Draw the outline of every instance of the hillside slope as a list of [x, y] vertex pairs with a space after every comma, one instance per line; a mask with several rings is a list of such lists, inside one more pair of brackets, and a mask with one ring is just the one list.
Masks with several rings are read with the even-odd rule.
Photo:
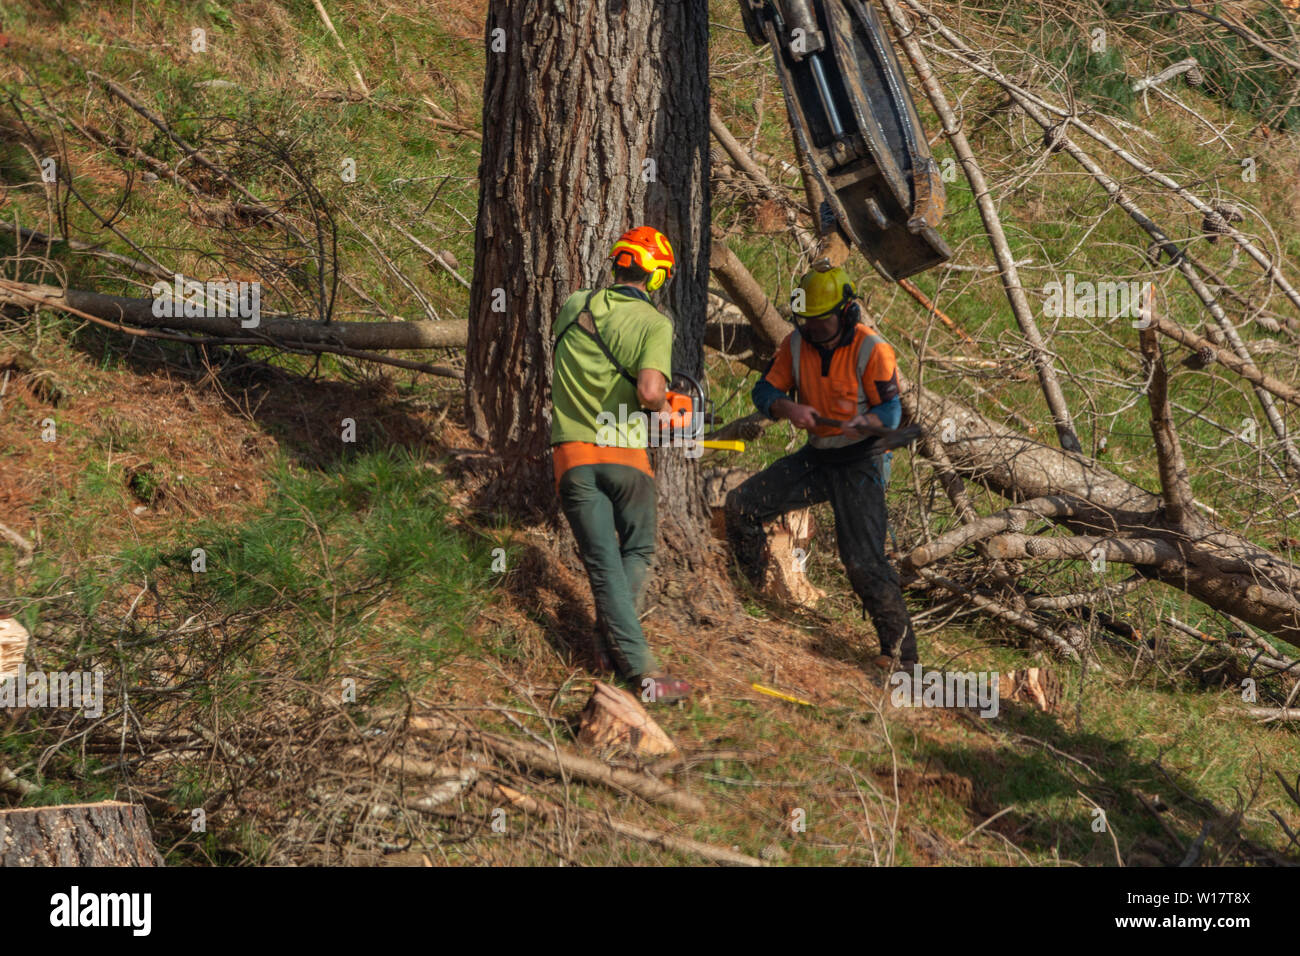
[[[476, 730], [568, 749], [595, 676], [583, 664], [593, 623], [588, 590], [549, 526], [523, 527], [464, 505], [475, 479], [457, 383], [353, 360], [143, 340], [46, 312], [6, 316], [0, 328], [0, 520], [37, 544], [31, 560], [0, 544], [0, 608], [33, 631], [28, 667], [104, 671], [107, 706], [97, 719], [38, 709], [0, 711], [0, 762], [25, 784], [0, 784], [0, 802], [36, 805], [114, 797], [146, 804], [161, 848], [173, 863], [696, 863], [700, 855], [616, 833], [600, 814], [780, 864], [1107, 865], [1243, 864], [1300, 859], [1273, 815], [1300, 830], [1300, 811], [1278, 780], [1297, 774], [1294, 730], [1243, 716], [1241, 656], [1187, 639], [1159, 622], [1172, 613], [1218, 636], [1233, 626], [1175, 591], [1148, 588], [1099, 610], [1138, 626], [1137, 641], [1119, 640], [1089, 615], [1077, 623], [1101, 668], [1071, 669], [1015, 633], [918, 588], [911, 596], [927, 664], [969, 672], [1055, 668], [1065, 692], [1054, 714], [1006, 700], [991, 720], [963, 710], [899, 707], [865, 668], [876, 644], [837, 565], [831, 522], [822, 514], [808, 574], [828, 595], [815, 611], [794, 611], [750, 594], [703, 626], [679, 621], [667, 598], [646, 617], [651, 642], [702, 690], [691, 706], [656, 713], [685, 758], [647, 770], [704, 801], [702, 816], [664, 808], [627, 793], [489, 760]], [[483, 2], [328, 3], [370, 96], [360, 96], [349, 65], [308, 2], [41, 4], [3, 13], [5, 109], [0, 220], [195, 275], [265, 279], [279, 309], [309, 315], [464, 318], [472, 272]], [[956, 71], [944, 74], [990, 174], [1016, 252], [1038, 288], [1065, 270], [1092, 277], [1146, 275], [1146, 241], [1077, 171], [1050, 154], [994, 87]], [[870, 309], [914, 376], [991, 411], [1047, 429], [964, 181], [950, 181], [946, 234], [963, 269], [925, 275], [917, 283], [979, 343], [975, 351], [855, 258]], [[1297, 256], [1297, 138], [1211, 90], [1179, 90], [1184, 107], [1160, 98], [1103, 105], [1184, 179], [1216, 187], [1277, 229], [1277, 251]], [[1294, 554], [1297, 516], [1264, 451], [1230, 438], [1258, 413], [1248, 388], [1188, 371], [1177, 380], [1197, 499], [1251, 535]], [[1135, 350], [1090, 323], [1064, 317], [1050, 329], [1087, 447], [1128, 479], [1156, 488]], [[734, 3], [714, 4], [714, 106], [778, 181], [801, 199], [782, 101], [765, 52], [749, 47]], [[333, 210], [338, 249], [314, 255], [244, 209], [237, 193], [186, 163], [175, 143], [91, 76], [110, 76], [307, 231], [321, 224], [303, 211], [316, 196]], [[714, 223], [777, 301], [799, 269], [798, 250], [772, 210], [719, 181]], [[152, 281], [115, 260], [0, 235], [7, 277], [136, 295]], [[902, 553], [951, 522], [931, 471], [898, 454], [890, 491], [895, 551]], [[1018, 35], [1051, 48], [1051, 7], [1015, 3], [999, 19], [952, 3], [934, 9], [1013, 63]], [[1119, 59], [1076, 76], [1081, 89], [1109, 69], [1144, 76], [1173, 56], [1103, 4]], [[710, 383], [720, 421], [745, 415], [753, 370], [710, 354]], [[74, 172], [79, 198], [45, 190], [21, 136], [23, 126]], [[556, 820], [508, 807], [504, 832], [493, 828], [501, 783], [563, 808]], [[756, 469], [796, 444], [782, 424], [725, 464]], [[1026, 575], [1045, 590], [1070, 592], [1084, 572], [1055, 565]], [[1295, 681], [1256, 673], [1261, 704], [1280, 705]], [[410, 715], [464, 721], [462, 734], [429, 738]], [[1151, 197], [1161, 215], [1194, 234], [1201, 226], [1167, 197]], [[134, 161], [133, 148], [186, 174], [193, 191]], [[1204, 250], [1233, 281], [1247, 273], [1222, 244]], [[1270, 367], [1295, 381], [1294, 350], [1277, 349]], [[1193, 316], [1189, 297], [1168, 281], [1168, 310]], [[478, 782], [421, 805], [469, 768]], [[1241, 154], [1258, 159], [1258, 180], [1240, 181]], [[755, 681], [807, 702], [793, 703], [755, 691]]]

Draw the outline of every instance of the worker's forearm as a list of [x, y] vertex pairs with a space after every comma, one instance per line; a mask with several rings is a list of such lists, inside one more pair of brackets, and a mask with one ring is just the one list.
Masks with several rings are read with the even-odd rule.
[[870, 408], [869, 412], [877, 417], [884, 428], [897, 429], [900, 425], [902, 412], [900, 399], [896, 396], [888, 401]]
[[751, 393], [751, 398], [757, 410], [766, 416], [774, 419], [778, 416], [773, 414], [772, 409], [776, 403], [783, 400], [788, 403], [789, 399], [787, 394], [772, 384], [765, 377], [759, 379], [754, 386]]

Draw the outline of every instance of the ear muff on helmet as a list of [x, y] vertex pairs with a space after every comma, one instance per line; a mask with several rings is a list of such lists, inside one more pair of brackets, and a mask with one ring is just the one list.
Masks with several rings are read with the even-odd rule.
[[669, 277], [669, 273], [667, 269], [663, 267], [656, 267], [651, 274], [647, 282], [647, 290], [653, 292], [662, 287]]

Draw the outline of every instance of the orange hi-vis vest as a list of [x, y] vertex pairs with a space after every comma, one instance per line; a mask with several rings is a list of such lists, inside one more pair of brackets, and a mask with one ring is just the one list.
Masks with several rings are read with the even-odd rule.
[[[860, 321], [855, 327], [851, 339], [828, 353], [804, 343], [798, 330], [791, 332], [782, 343], [765, 377], [766, 381], [782, 392], [795, 390], [797, 402], [813, 407], [821, 416], [846, 421], [900, 395], [894, 349], [871, 327]], [[818, 426], [811, 430], [810, 444], [816, 448], [838, 448], [864, 440], [843, 435], [841, 428]]]

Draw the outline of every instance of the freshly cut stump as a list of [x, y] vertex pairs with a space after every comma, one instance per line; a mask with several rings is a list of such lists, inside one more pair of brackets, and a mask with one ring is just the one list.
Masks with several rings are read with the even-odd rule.
[[0, 618], [0, 679], [17, 676], [24, 657], [29, 638], [28, 631], [14, 618]]
[[808, 547], [815, 532], [815, 525], [811, 510], [807, 508], [789, 512], [767, 526], [767, 556], [763, 592], [783, 603], [803, 607], [811, 607], [826, 594], [810, 582], [805, 571]]
[[143, 807], [116, 801], [107, 801], [99, 803], [16, 809], [0, 811], [0, 867], [24, 866], [162, 866], [163, 861], [154, 844]]
[[1060, 708], [1062, 693], [1061, 681], [1051, 670], [1040, 668], [1031, 668], [1024, 670], [1010, 671], [999, 676], [999, 699], [1028, 703], [1047, 713], [1054, 712]]
[[644, 756], [661, 756], [675, 754], [678, 750], [669, 736], [654, 722], [631, 693], [598, 681], [593, 692], [580, 717], [579, 742], [600, 752], [625, 751]]

